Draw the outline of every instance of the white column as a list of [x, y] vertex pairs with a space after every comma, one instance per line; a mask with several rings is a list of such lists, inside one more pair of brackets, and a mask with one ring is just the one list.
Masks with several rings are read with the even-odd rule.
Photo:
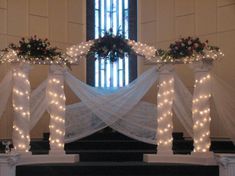
[[30, 88], [30, 83], [28, 77], [30, 69], [30, 65], [26, 64], [18, 64], [20, 65], [15, 65], [13, 69], [13, 84], [12, 99], [14, 115], [13, 128], [13, 142], [14, 148], [16, 152], [24, 153], [29, 151], [30, 147]]
[[172, 147], [173, 137], [172, 139], [173, 127], [172, 115], [173, 115], [172, 111], [172, 107], [174, 95], [174, 80], [173, 71], [174, 69], [172, 65], [165, 65], [160, 68], [159, 73], [160, 71], [159, 86], [157, 101], [158, 105], [157, 106], [157, 120], [158, 124], [157, 131], [157, 143], [158, 147], [157, 150], [158, 150], [157, 154], [164, 155], [166, 155], [173, 154]]
[[211, 86], [211, 79], [209, 71], [210, 71], [211, 65], [206, 63], [198, 62], [200, 63], [196, 63], [192, 64], [195, 76], [195, 80], [193, 97], [192, 108], [193, 127], [194, 137], [194, 154], [203, 154], [201, 155], [210, 154], [209, 149], [211, 144], [210, 137], [210, 124], [211, 120], [210, 113], [210, 108]]
[[219, 172], [220, 172], [219, 176], [234, 176], [235, 174], [235, 154], [218, 154], [217, 153], [216, 158], [219, 164]]
[[16, 163], [17, 163], [19, 159], [19, 155], [17, 154], [0, 154], [0, 176], [15, 176], [16, 174]]
[[50, 115], [50, 126], [49, 124], [50, 132], [50, 154], [64, 154], [64, 145], [65, 125], [65, 100], [66, 100], [64, 92], [64, 70], [65, 69], [60, 66], [50, 65], [49, 75], [47, 89], [48, 113], [49, 111]]

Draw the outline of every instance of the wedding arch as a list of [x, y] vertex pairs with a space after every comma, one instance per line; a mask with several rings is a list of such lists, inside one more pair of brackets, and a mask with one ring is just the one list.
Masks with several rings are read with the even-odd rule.
[[[230, 96], [234, 95], [234, 90], [229, 88], [225, 89], [224, 83], [210, 72], [214, 61], [223, 56], [222, 52], [216, 47], [203, 43], [197, 38], [190, 37], [181, 39], [170, 45], [168, 50], [158, 50], [154, 47], [107, 33], [106, 35], [98, 39], [85, 42], [69, 47], [66, 53], [60, 53], [54, 48], [50, 48], [47, 40], [42, 40], [35, 37], [28, 40], [24, 39], [20, 42], [20, 46], [13, 45], [6, 51], [2, 52], [1, 63], [8, 62], [12, 63], [12, 68], [6, 75], [0, 84], [0, 118], [3, 113], [12, 90], [13, 107], [14, 111], [13, 140], [16, 151], [24, 152], [29, 150], [29, 145], [30, 139], [29, 132], [37, 123], [45, 111], [48, 111], [50, 115], [50, 140], [51, 152], [63, 152], [64, 142], [71, 142], [80, 139], [108, 126], [130, 137], [147, 143], [158, 144], [158, 153], [172, 153], [173, 111], [188, 133], [194, 140], [194, 152], [208, 152], [210, 145], [210, 98], [213, 97], [219, 116], [227, 126], [226, 130], [234, 143], [235, 141], [235, 133], [233, 130], [235, 123], [233, 119], [234, 109], [232, 105]], [[115, 57], [121, 57], [126, 53], [133, 53], [143, 57], [147, 63], [153, 63], [153, 67], [148, 70], [127, 86], [116, 90], [110, 90], [95, 88], [84, 83], [71, 74], [66, 66], [73, 64], [77, 64], [80, 58], [90, 56], [94, 54], [115, 61]], [[28, 76], [30, 71], [30, 64], [42, 64], [49, 65], [49, 74], [47, 80], [43, 81], [36, 89], [31, 92], [30, 84]], [[195, 75], [195, 82], [193, 96], [188, 90], [174, 71], [174, 67], [178, 64], [189, 64]], [[157, 81], [158, 87], [157, 105], [141, 101], [142, 98], [146, 93]], [[64, 83], [66, 83], [81, 101], [81, 102], [65, 106], [66, 97], [64, 91]], [[38, 50], [42, 50], [47, 51], [42, 58]], [[223, 104], [230, 105], [224, 107]], [[36, 50], [32, 50], [35, 46]]]

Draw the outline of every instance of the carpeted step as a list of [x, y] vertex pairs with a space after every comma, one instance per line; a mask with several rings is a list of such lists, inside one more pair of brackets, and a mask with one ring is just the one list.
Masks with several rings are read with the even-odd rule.
[[17, 166], [16, 171], [16, 176], [76, 176], [147, 176], [145, 175], [152, 176], [219, 176], [219, 170], [218, 166], [204, 166], [190, 165], [168, 164], [150, 164], [142, 162], [124, 162], [120, 163], [112, 162], [98, 162], [100, 163], [92, 162], [79, 162], [81, 163], [71, 164], [35, 165], [21, 166]]

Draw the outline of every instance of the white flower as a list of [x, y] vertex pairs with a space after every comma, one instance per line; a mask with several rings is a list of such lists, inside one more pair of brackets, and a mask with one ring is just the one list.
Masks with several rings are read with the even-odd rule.
[[199, 47], [198, 43], [194, 43], [194, 45], [197, 49], [198, 45]]

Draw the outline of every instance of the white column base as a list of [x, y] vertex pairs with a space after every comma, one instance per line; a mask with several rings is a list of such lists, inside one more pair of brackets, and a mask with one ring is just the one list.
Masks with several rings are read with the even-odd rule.
[[216, 154], [216, 158], [218, 162], [219, 166], [219, 170], [220, 174], [218, 175], [223, 176], [234, 176], [235, 174], [235, 154]]
[[214, 157], [215, 156], [211, 157], [212, 156], [208, 157], [204, 156], [205, 157], [200, 156], [190, 155], [167, 155], [149, 154], [144, 154], [143, 158], [144, 162], [151, 163], [161, 163], [178, 164], [185, 164], [202, 165], [217, 165], [217, 163]]
[[19, 158], [19, 154], [0, 154], [0, 176], [15, 176], [16, 164], [18, 162]]
[[191, 156], [200, 157], [207, 158], [211, 158], [215, 156], [213, 152], [209, 151], [207, 152], [191, 152]]
[[49, 155], [66, 155], [65, 151], [63, 150], [49, 150]]
[[11, 152], [11, 154], [15, 154], [24, 155], [32, 155], [32, 152], [30, 151], [27, 152], [23, 151], [17, 151], [13, 149]]
[[168, 150], [158, 149], [157, 154], [157, 155], [162, 156], [173, 156], [173, 151], [172, 150]]
[[74, 163], [79, 162], [79, 155], [77, 154], [51, 154], [49, 155], [22, 155], [21, 154], [20, 159], [17, 165], [21, 165], [36, 164], [41, 164], [64, 163]]

